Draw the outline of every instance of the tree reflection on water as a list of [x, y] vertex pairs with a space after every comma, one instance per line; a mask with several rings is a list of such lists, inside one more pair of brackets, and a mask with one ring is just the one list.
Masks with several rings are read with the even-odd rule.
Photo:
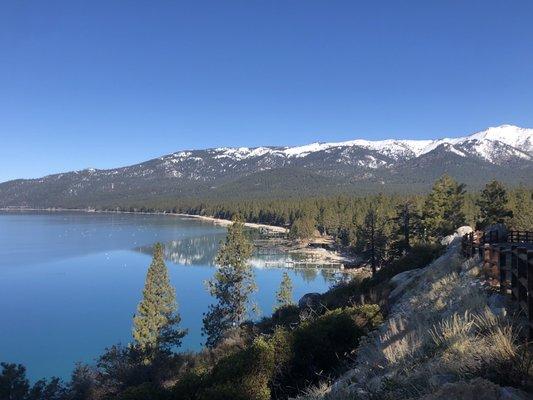
[[[304, 281], [310, 282], [320, 277], [327, 283], [335, 283], [339, 281], [340, 277], [340, 272], [339, 268], [329, 265], [324, 265], [308, 262], [303, 256], [292, 253], [285, 253], [274, 250], [267, 250], [263, 248], [255, 252], [253, 256], [250, 260], [250, 264], [253, 268], [260, 269], [276, 269], [280, 268], [293, 270], [295, 274], [301, 276]], [[192, 266], [196, 265], [209, 266], [215, 266], [214, 259], [223, 235], [206, 235], [195, 237], [189, 237], [164, 243], [164, 254], [165, 260], [179, 265]], [[145, 254], [151, 255], [153, 251], [153, 245], [148, 246], [144, 246], [134, 249]]]

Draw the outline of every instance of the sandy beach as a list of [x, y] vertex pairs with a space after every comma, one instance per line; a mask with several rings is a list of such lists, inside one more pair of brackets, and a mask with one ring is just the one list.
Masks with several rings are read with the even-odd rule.
[[[206, 221], [211, 222], [218, 225], [225, 226], [231, 225], [233, 222], [230, 220], [225, 219], [221, 219], [213, 217], [204, 216], [189, 214], [183, 214], [180, 213], [176, 214], [169, 214], [174, 215], [182, 217], [198, 219]], [[263, 229], [267, 230], [271, 232], [282, 233], [288, 233], [288, 229], [283, 227], [276, 226], [263, 224], [251, 223], [247, 222], [243, 224], [247, 227], [257, 229]]]

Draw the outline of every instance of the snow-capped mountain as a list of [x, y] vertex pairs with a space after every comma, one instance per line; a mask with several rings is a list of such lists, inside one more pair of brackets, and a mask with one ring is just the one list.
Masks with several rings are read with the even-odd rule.
[[[314, 153], [323, 151], [330, 152], [335, 149], [360, 148], [373, 151], [396, 160], [413, 158], [427, 153], [442, 145], [447, 146], [450, 150], [461, 156], [474, 155], [494, 163], [503, 162], [507, 157], [503, 159], [498, 157], [499, 152], [494, 150], [504, 145], [514, 148], [514, 155], [521, 158], [532, 159], [533, 147], [533, 129], [527, 129], [509, 125], [503, 125], [498, 127], [492, 127], [484, 131], [463, 137], [432, 140], [396, 140], [392, 139], [377, 141], [373, 141], [360, 139], [349, 141], [333, 143], [314, 143], [302, 146], [278, 148], [268, 147], [246, 148], [219, 148], [207, 151], [218, 153], [214, 158], [225, 158], [239, 160], [267, 155], [289, 158], [302, 158]], [[191, 156], [192, 152], [181, 152], [171, 155], [180, 158]]]
[[463, 137], [428, 140], [399, 140], [393, 139], [374, 141], [360, 139], [334, 143], [316, 143], [292, 147], [221, 148], [181, 151], [128, 167], [106, 170], [91, 169], [47, 176], [39, 179], [9, 181], [0, 185], [0, 206], [20, 205], [41, 206], [84, 206], [135, 203], [155, 198], [276, 196], [303, 192], [321, 194], [345, 191], [369, 192], [376, 191], [408, 191], [425, 189], [442, 173], [447, 172], [471, 186], [478, 187], [491, 178], [502, 179], [509, 183], [533, 184], [533, 130], [509, 125], [502, 125]]

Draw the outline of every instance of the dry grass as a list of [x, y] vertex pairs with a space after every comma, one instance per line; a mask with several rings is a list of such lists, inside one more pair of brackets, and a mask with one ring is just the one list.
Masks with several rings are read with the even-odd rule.
[[[478, 279], [479, 269], [476, 262], [471, 260], [464, 261], [459, 257], [457, 248], [450, 248], [448, 252], [427, 267], [417, 281], [395, 304], [388, 319], [379, 330], [363, 340], [358, 350], [354, 368], [343, 377], [332, 385], [325, 385], [309, 391], [302, 399], [310, 400], [345, 399], [427, 399], [464, 398], [449, 396], [455, 392], [464, 391], [466, 397], [475, 395], [477, 387], [483, 386], [481, 378], [495, 382], [489, 386], [485, 385], [487, 395], [500, 389], [495, 383], [518, 386], [531, 376], [531, 358], [517, 344], [517, 336], [510, 322], [487, 307], [489, 294]], [[446, 384], [446, 391], [434, 393]]]
[[429, 394], [418, 398], [421, 400], [448, 400], [452, 399], [473, 400], [479, 399], [490, 400], [501, 400], [500, 392], [500, 388], [492, 382], [479, 378], [467, 382], [463, 381], [447, 384], [440, 388], [434, 393]]

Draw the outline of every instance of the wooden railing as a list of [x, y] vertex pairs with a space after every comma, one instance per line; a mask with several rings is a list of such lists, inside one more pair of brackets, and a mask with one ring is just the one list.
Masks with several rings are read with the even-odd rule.
[[533, 232], [527, 231], [510, 231], [508, 234], [508, 239], [507, 241], [511, 243], [532, 243], [533, 241]]
[[527, 317], [528, 323], [528, 337], [533, 340], [533, 232], [527, 231], [510, 231], [503, 239], [497, 231], [484, 232], [472, 232], [463, 236], [462, 241], [462, 252], [465, 257], [472, 257], [478, 253], [483, 263], [483, 268], [488, 278], [497, 279], [500, 286], [500, 291], [504, 294], [510, 294], [512, 298]]

